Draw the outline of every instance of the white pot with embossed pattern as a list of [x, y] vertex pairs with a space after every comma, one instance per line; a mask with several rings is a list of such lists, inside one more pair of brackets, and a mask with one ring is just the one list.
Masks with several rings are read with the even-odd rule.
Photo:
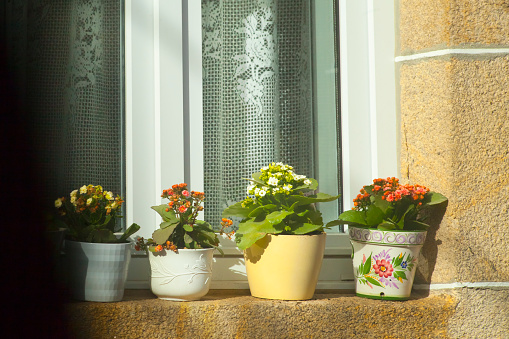
[[199, 299], [208, 293], [212, 276], [213, 248], [207, 249], [179, 249], [177, 254], [170, 250], [164, 250], [160, 252], [149, 252], [149, 258], [151, 269], [151, 290], [160, 299], [176, 301], [190, 301]]

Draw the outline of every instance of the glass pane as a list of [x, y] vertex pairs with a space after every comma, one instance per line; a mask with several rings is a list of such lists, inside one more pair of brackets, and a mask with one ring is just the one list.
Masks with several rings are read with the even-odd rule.
[[[271, 162], [283, 162], [292, 165], [297, 173], [317, 178], [317, 134], [314, 106], [313, 41], [314, 29], [312, 25], [313, 5], [310, 0], [269, 0], [265, 1], [247, 0], [202, 0], [203, 58], [203, 78], [205, 190], [206, 194], [205, 219], [217, 226], [223, 209], [229, 205], [245, 198], [247, 181], [240, 178], [249, 178], [251, 174]], [[332, 149], [337, 149], [335, 135], [331, 135]], [[334, 126], [336, 113], [333, 108], [332, 114]], [[331, 185], [320, 182], [324, 188]], [[338, 189], [336, 175], [334, 186]]]
[[9, 64], [17, 70], [18, 84], [23, 90], [24, 101], [31, 115], [30, 126], [33, 131], [33, 144], [39, 159], [38, 164], [45, 203], [50, 204], [59, 196], [68, 196], [69, 192], [85, 184], [101, 185], [106, 189], [123, 195], [123, 66], [122, 25], [123, 0], [44, 0], [36, 1], [20, 0], [11, 2], [6, 8], [6, 34], [10, 47]]

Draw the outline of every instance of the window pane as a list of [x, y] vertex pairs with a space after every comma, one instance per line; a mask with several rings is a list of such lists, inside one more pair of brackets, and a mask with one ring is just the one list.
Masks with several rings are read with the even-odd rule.
[[123, 0], [60, 0], [24, 1], [11, 1], [6, 11], [7, 22], [6, 33], [10, 47], [10, 63], [16, 70], [19, 85], [23, 90], [24, 100], [31, 115], [30, 126], [34, 132], [34, 146], [38, 155], [44, 199], [51, 203], [57, 196], [67, 196], [71, 190], [85, 184], [101, 185], [114, 193], [123, 194], [123, 108], [122, 25]]
[[[240, 178], [250, 178], [251, 174], [271, 162], [283, 162], [292, 165], [297, 173], [317, 178], [317, 151], [316, 124], [313, 100], [313, 51], [312, 2], [308, 0], [277, 0], [266, 1], [244, 0], [239, 1], [225, 0], [202, 0], [203, 55], [204, 165], [206, 200], [205, 219], [217, 226], [222, 211], [225, 207], [245, 198], [247, 182]], [[337, 149], [336, 134], [330, 135], [332, 148]], [[337, 176], [334, 176], [334, 190], [338, 191]], [[333, 106], [332, 123], [334, 127], [336, 114]], [[326, 191], [327, 184], [320, 181]]]

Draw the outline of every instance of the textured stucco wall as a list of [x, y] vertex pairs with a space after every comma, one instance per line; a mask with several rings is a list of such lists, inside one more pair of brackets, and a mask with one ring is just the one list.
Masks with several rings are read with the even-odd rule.
[[[396, 54], [403, 57], [398, 61], [401, 134], [401, 178], [406, 182], [423, 184], [449, 197], [448, 207], [431, 215], [431, 225], [416, 274], [416, 283], [500, 283], [509, 282], [509, 138], [509, 0], [398, 0], [397, 7], [399, 38]], [[444, 291], [457, 302], [453, 316], [448, 320], [448, 336], [452, 338], [509, 338], [509, 290], [490, 288], [456, 288]]]
[[416, 51], [455, 47], [484, 47], [488, 45], [497, 46], [505, 46], [509, 44], [509, 2], [504, 0], [398, 0], [400, 18], [399, 23], [400, 38], [399, 45], [399, 51], [401, 55], [411, 54]]
[[[435, 223], [430, 233], [434, 241], [428, 241], [423, 251], [423, 264], [420, 271], [422, 280], [442, 283], [458, 281], [509, 281], [509, 258], [507, 254], [509, 236], [509, 56], [477, 56], [465, 58], [452, 57], [439, 59], [427, 59], [402, 65], [400, 70], [402, 142], [401, 160], [402, 178], [414, 183], [421, 183], [449, 197], [449, 205], [440, 226]], [[438, 259], [433, 264], [435, 253]]]
[[509, 245], [509, 58], [504, 49], [509, 50], [509, 0], [399, 0], [398, 5], [399, 55], [408, 55], [447, 48], [477, 49], [482, 48], [503, 50], [496, 55], [472, 50], [469, 55], [451, 54], [406, 60], [399, 63], [401, 142], [401, 176], [404, 181], [423, 184], [449, 197], [449, 205], [444, 216], [435, 215], [421, 259], [416, 282], [448, 283], [458, 282], [509, 281], [509, 257], [506, 253]]

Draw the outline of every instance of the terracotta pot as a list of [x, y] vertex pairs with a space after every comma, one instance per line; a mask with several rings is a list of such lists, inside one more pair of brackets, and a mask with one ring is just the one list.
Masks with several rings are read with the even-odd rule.
[[245, 262], [248, 280], [252, 296], [261, 298], [287, 300], [307, 300], [313, 297], [321, 267], [325, 247], [326, 233], [316, 235], [273, 235], [269, 234], [244, 251]]

